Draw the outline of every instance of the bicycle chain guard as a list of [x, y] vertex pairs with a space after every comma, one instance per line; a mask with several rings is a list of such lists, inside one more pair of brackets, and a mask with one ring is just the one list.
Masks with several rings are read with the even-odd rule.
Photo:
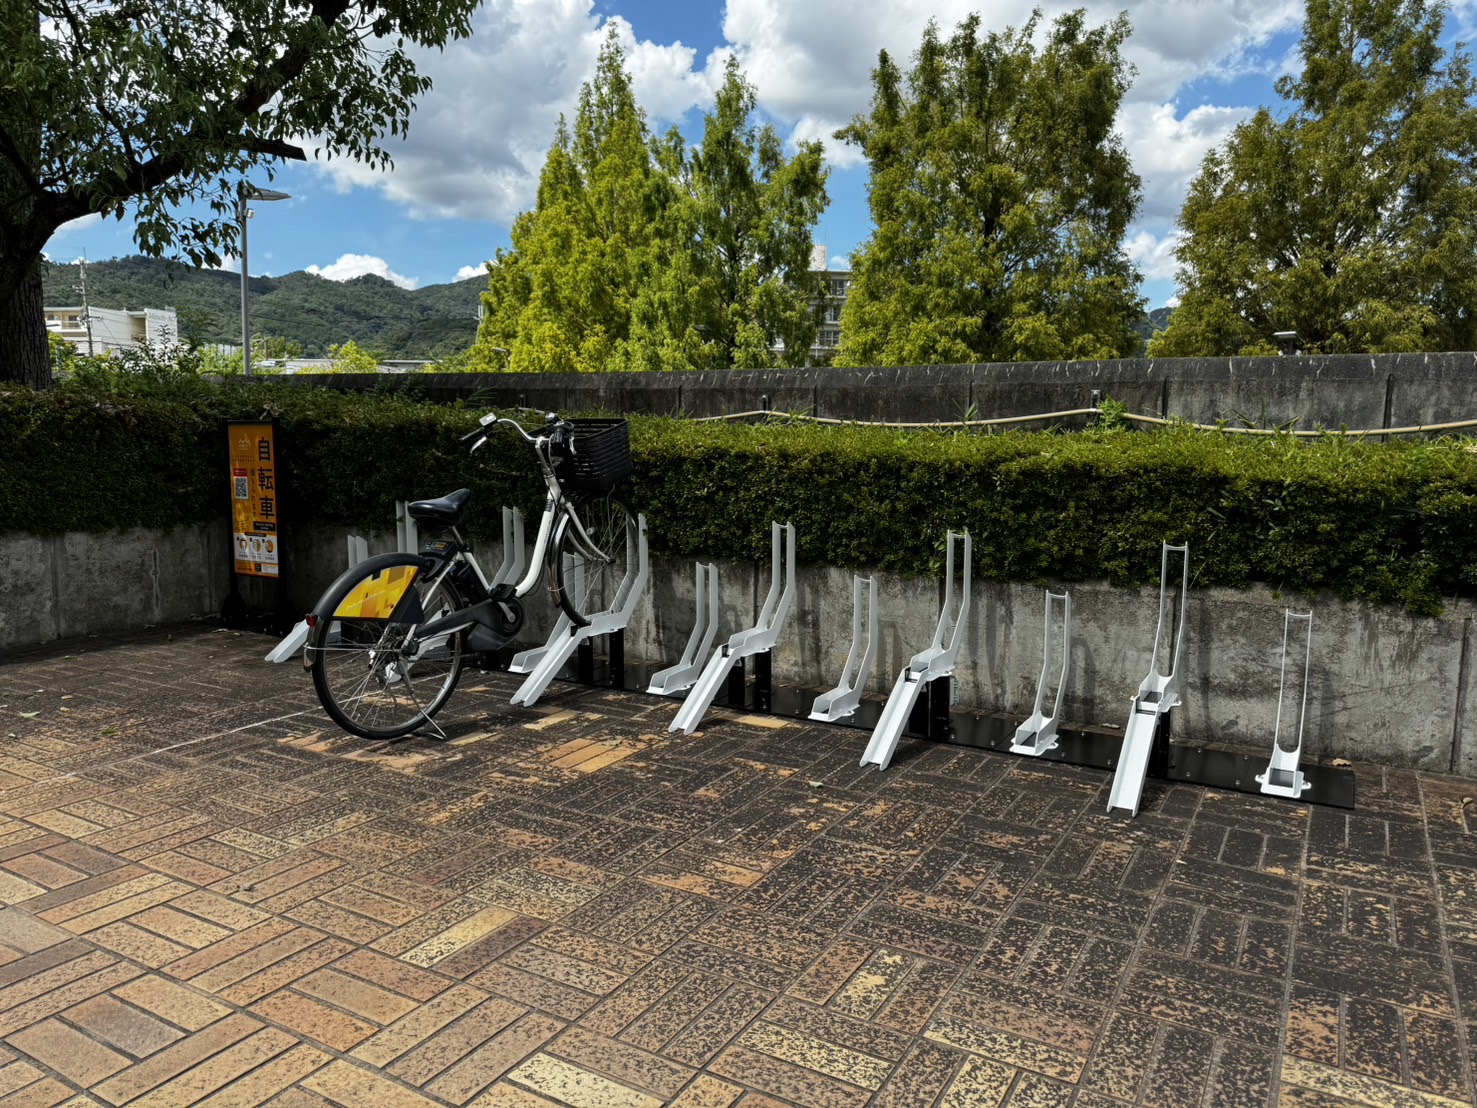
[[514, 587], [510, 584], [500, 584], [491, 591], [488, 599], [467, 609], [467, 613], [477, 619], [477, 625], [471, 629], [468, 635], [468, 645], [472, 650], [482, 652], [498, 650], [510, 643], [524, 624], [524, 612], [522, 604], [514, 594]]

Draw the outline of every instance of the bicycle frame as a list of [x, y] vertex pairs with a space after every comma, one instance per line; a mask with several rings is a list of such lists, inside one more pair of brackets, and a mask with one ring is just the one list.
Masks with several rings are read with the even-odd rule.
[[[558, 479], [550, 452], [554, 439], [552, 435], [528, 434], [514, 420], [488, 415], [480, 421], [485, 430], [502, 424], [511, 427], [532, 447], [547, 493], [528, 567], [523, 578], [513, 587], [511, 596], [521, 600], [537, 588], [541, 574], [548, 573], [552, 576], [554, 567], [547, 564], [556, 529], [563, 520], [572, 526], [575, 543], [584, 557], [600, 561], [610, 561], [594, 544]], [[474, 611], [479, 605], [468, 606], [428, 622], [412, 633], [413, 656], [417, 656], [451, 635], [482, 623]], [[469, 563], [485, 590], [491, 594], [495, 590], [470, 550], [461, 549], [446, 561], [431, 581], [435, 585], [449, 573], [457, 562]], [[489, 440], [484, 430], [471, 449], [473, 453]], [[494, 594], [489, 602], [497, 602]]]

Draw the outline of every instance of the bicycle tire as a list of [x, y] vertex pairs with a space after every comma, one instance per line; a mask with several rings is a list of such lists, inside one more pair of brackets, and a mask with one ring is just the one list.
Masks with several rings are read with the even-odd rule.
[[[465, 631], [458, 632], [409, 660], [400, 648], [413, 622], [405, 620], [405, 605], [419, 604], [419, 623], [464, 606], [458, 590], [446, 579], [428, 586], [424, 559], [408, 554], [389, 554], [370, 559], [338, 578], [315, 607], [315, 624], [308, 643], [315, 690], [325, 711], [343, 730], [367, 739], [390, 739], [406, 735], [430, 720], [453, 693], [465, 662]], [[396, 581], [411, 580], [396, 593]], [[396, 571], [415, 570], [413, 574], [396, 575]], [[387, 599], [394, 612], [382, 610]]]
[[580, 553], [580, 545], [568, 515], [561, 518], [550, 554], [555, 596], [559, 606], [577, 627], [588, 626], [592, 617], [614, 608], [619, 598], [617, 594], [626, 575], [629, 560], [636, 557], [637, 531], [636, 517], [622, 497], [609, 489], [586, 492], [573, 501], [572, 507], [598, 550], [608, 558], [606, 562], [594, 564]]

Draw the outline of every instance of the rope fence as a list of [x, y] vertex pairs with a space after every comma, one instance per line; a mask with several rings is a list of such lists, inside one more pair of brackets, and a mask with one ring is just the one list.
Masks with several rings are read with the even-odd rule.
[[[870, 421], [815, 416], [803, 413], [781, 412], [765, 409], [694, 418], [692, 422], [728, 421], [759, 417], [800, 421], [826, 425], [845, 425], [879, 427], [893, 429], [934, 429], [998, 427], [1104, 414], [1100, 407], [1087, 407], [1060, 411], [1013, 417], [920, 422]], [[1349, 430], [1284, 430], [1272, 428], [1235, 427], [1216, 424], [1207, 424], [1122, 412], [1116, 418], [1149, 425], [1190, 427], [1199, 430], [1236, 434], [1272, 436], [1283, 435], [1311, 438], [1330, 436], [1373, 437], [1451, 431], [1477, 427], [1477, 419], [1426, 425], [1422, 424], [1393, 428]]]

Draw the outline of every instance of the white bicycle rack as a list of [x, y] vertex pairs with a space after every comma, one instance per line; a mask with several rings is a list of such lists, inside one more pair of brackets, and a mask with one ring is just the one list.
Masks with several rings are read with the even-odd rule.
[[[921, 690], [932, 681], [952, 675], [962, 641], [962, 630], [967, 622], [970, 604], [972, 567], [972, 541], [970, 535], [948, 532], [944, 598], [938, 623], [930, 647], [914, 656], [905, 670], [899, 675], [859, 765], [876, 764], [880, 770], [887, 768]], [[961, 598], [957, 612], [951, 616], [954, 598], [955, 539], [962, 540], [962, 581]]]
[[405, 553], [416, 553], [419, 548], [419, 540], [417, 524], [408, 511], [408, 502], [396, 501], [396, 517], [397, 551]]
[[649, 574], [649, 564], [645, 516], [638, 514], [636, 536], [627, 536], [626, 573], [608, 610], [590, 617], [588, 625], [576, 629], [566, 615], [562, 616], [544, 647], [537, 651], [523, 652], [518, 658], [536, 654], [536, 659], [523, 683], [511, 699], [511, 704], [528, 707], [535, 703], [578, 648], [591, 638], [624, 630], [645, 587]]
[[[875, 578], [864, 578], [858, 575], [854, 577], [852, 644], [837, 687], [818, 697], [813, 703], [809, 718], [820, 722], [833, 722], [851, 716], [860, 704], [862, 693], [870, 676], [877, 650], [878, 637], [877, 590]], [[866, 646], [863, 653], [861, 645], [863, 582], [868, 585]]]
[[[1061, 707], [1068, 681], [1071, 638], [1071, 598], [1069, 593], [1056, 594], [1046, 590], [1044, 607], [1043, 660], [1032, 715], [1017, 729], [1011, 748], [1012, 753], [1029, 756], [1038, 756], [1055, 748], [1057, 744], [1057, 730]], [[1053, 600], [1061, 602], [1060, 640], [1061, 664], [1052, 710], [1048, 716], [1042, 709], [1053, 655], [1052, 612]]]
[[502, 512], [503, 556], [501, 563], [489, 583], [490, 587], [505, 583], [515, 583], [521, 579], [526, 563], [523, 515], [519, 509], [503, 506]]
[[[710, 707], [730, 670], [744, 658], [769, 651], [775, 645], [792, 603], [795, 581], [795, 534], [793, 525], [774, 522], [772, 526], [772, 564], [770, 589], [754, 626], [733, 636], [712, 655], [669, 728], [669, 732], [681, 731], [689, 735], [695, 731]], [[782, 560], [782, 535], [785, 540]]]
[[697, 562], [695, 568], [695, 619], [694, 626], [679, 662], [651, 675], [647, 692], [660, 695], [671, 695], [691, 688], [701, 674], [703, 667], [699, 659], [707, 656], [716, 637], [719, 620], [719, 585], [716, 565]]
[[[1303, 740], [1307, 698], [1307, 689], [1310, 672], [1312, 612], [1297, 614], [1286, 608], [1284, 622], [1284, 633], [1278, 702], [1271, 758], [1266, 771], [1255, 776], [1264, 794], [1296, 799], [1311, 786], [1299, 768]], [[1298, 712], [1296, 747], [1288, 751], [1281, 744], [1281, 724], [1287, 684], [1287, 671], [1289, 631], [1293, 621], [1306, 622], [1306, 641], [1301, 680], [1302, 694]]]
[[[1164, 543], [1161, 552], [1161, 576], [1158, 619], [1150, 669], [1134, 697], [1108, 804], [1107, 811], [1123, 810], [1137, 816], [1150, 754], [1162, 716], [1179, 704], [1177, 676], [1184, 631], [1189, 571], [1189, 543], [1177, 546]], [[1167, 586], [1169, 555], [1172, 551], [1182, 554], [1182, 577], [1178, 624], [1169, 674], [1163, 676], [1158, 670], [1160, 649], [1169, 597]]]

